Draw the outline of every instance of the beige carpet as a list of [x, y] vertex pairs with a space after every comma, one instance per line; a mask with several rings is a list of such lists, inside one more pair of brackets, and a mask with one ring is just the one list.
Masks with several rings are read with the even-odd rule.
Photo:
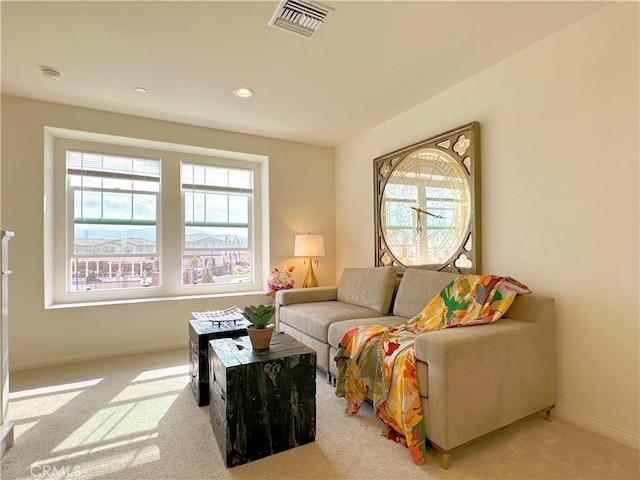
[[344, 400], [336, 398], [321, 374], [317, 378], [317, 433], [316, 442], [231, 469], [225, 469], [209, 423], [208, 407], [197, 407], [188, 383], [187, 349], [160, 353], [138, 355], [14, 373], [11, 378], [10, 416], [15, 422], [16, 445], [6, 453], [1, 465], [2, 479], [216, 479], [455, 479], [638, 479], [640, 475], [640, 457], [638, 451], [555, 418], [550, 422], [536, 418], [511, 427], [452, 456], [452, 465], [446, 472], [440, 469], [435, 452], [431, 451], [426, 465], [419, 467], [413, 464], [405, 448], [379, 436], [383, 426], [374, 418], [368, 404], [357, 416], [349, 417], [343, 412]]

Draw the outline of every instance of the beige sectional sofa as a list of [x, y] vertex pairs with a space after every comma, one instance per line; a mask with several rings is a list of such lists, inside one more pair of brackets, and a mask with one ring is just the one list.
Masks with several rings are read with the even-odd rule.
[[[447, 469], [451, 453], [471, 441], [528, 416], [543, 413], [547, 418], [556, 401], [556, 344], [554, 298], [528, 293], [518, 296], [504, 317], [491, 324], [442, 330], [419, 335], [415, 342], [415, 354], [418, 361], [418, 381], [425, 418], [426, 437], [441, 454], [441, 465]], [[318, 366], [332, 378], [337, 374], [334, 358], [342, 335], [353, 326], [372, 324], [401, 324], [418, 313], [457, 275], [420, 269], [406, 269], [399, 282], [394, 267], [345, 268], [337, 286], [279, 291], [276, 296], [276, 328], [291, 335], [316, 350]]]

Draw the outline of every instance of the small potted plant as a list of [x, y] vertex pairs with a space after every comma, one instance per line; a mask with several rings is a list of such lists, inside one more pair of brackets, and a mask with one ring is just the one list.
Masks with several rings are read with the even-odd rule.
[[275, 312], [275, 308], [273, 304], [262, 304], [264, 305], [253, 306], [251, 305], [244, 308], [243, 315], [251, 324], [246, 329], [254, 350], [259, 350], [268, 349], [274, 328], [274, 325], [269, 323]]

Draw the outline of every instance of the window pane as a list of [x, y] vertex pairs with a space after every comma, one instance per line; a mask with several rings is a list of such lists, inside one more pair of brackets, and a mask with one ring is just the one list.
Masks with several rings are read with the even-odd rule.
[[240, 188], [244, 188], [249, 189], [253, 187], [252, 182], [252, 172], [247, 170], [229, 169], [229, 186]]
[[143, 220], [156, 221], [156, 195], [133, 194], [133, 220]]
[[159, 183], [155, 181], [133, 181], [132, 186], [133, 190], [140, 191], [159, 192]]
[[251, 251], [245, 250], [207, 250], [183, 251], [182, 285], [230, 284], [248, 282], [253, 280]]
[[120, 190], [125, 190], [129, 191], [132, 190], [132, 180], [113, 178], [104, 178], [103, 181], [103, 189]]
[[193, 168], [193, 180], [195, 184], [200, 184], [204, 185], [205, 183], [205, 168], [204, 166], [200, 166], [194, 165]]
[[200, 192], [193, 192], [193, 203], [192, 210], [193, 208], [192, 214], [194, 222], [205, 222], [205, 194]]
[[207, 222], [226, 223], [228, 222], [228, 214], [227, 209], [228, 195], [206, 194], [206, 218]]
[[229, 196], [229, 222], [234, 223], [243, 223], [248, 224], [249, 216], [248, 214], [249, 208], [248, 196], [242, 196], [236, 195], [234, 196]]
[[184, 194], [185, 212], [185, 221], [188, 222], [193, 222], [193, 192], [188, 192], [187, 190]]
[[94, 177], [87, 175], [69, 175], [71, 186], [75, 186], [89, 188], [102, 188], [102, 179], [98, 177]]
[[181, 166], [181, 182], [187, 184], [192, 184], [194, 183], [193, 178], [193, 165], [182, 163]]
[[132, 167], [133, 168], [132, 172], [138, 174], [158, 178], [160, 177], [160, 162], [156, 160], [150, 159], [143, 159], [133, 158]]
[[89, 224], [76, 225], [74, 227], [74, 255], [120, 255], [132, 253], [155, 255], [156, 251], [156, 226], [128, 226]]
[[184, 190], [185, 221], [189, 224], [198, 224], [204, 226], [216, 226], [225, 227], [231, 224], [235, 226], [248, 226], [249, 220], [249, 195], [232, 195], [195, 191]]
[[185, 227], [185, 249], [203, 249], [248, 248], [248, 228], [210, 227]]
[[70, 258], [71, 266], [71, 281], [68, 289], [69, 293], [100, 290], [116, 290], [134, 288], [139, 288], [159, 286], [160, 275], [158, 257], [154, 256], [144, 257], [112, 258], [90, 258], [79, 256]]
[[74, 218], [78, 219], [83, 218], [92, 218], [96, 219], [102, 217], [102, 196], [101, 192], [93, 192], [76, 190], [74, 193]]
[[182, 183], [186, 185], [198, 185], [212, 187], [221, 187], [230, 188], [249, 189], [253, 189], [253, 173], [251, 170], [210, 166], [187, 164], [183, 163], [181, 169], [182, 174], [181, 179]]
[[108, 219], [131, 220], [132, 216], [132, 194], [105, 192], [103, 194], [103, 218]]
[[103, 171], [106, 171], [116, 173], [122, 173], [126, 172], [129, 173], [133, 171], [132, 163], [132, 159], [127, 158], [118, 156], [103, 155]]
[[90, 176], [91, 172], [95, 172], [93, 176], [98, 172], [122, 176], [127, 175], [140, 175], [160, 179], [160, 161], [155, 159], [150, 159], [134, 158], [96, 153], [72, 151], [70, 149], [67, 153], [67, 168], [81, 171], [83, 176]]
[[215, 167], [206, 167], [206, 177], [203, 184], [213, 186], [229, 186], [228, 177], [228, 169]]

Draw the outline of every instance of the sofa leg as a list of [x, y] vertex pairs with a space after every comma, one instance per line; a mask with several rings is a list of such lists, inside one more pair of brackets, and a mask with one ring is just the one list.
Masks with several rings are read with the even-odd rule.
[[440, 457], [440, 465], [443, 470], [447, 470], [450, 466], [451, 454], [447, 453], [442, 453]]
[[334, 385], [333, 377], [331, 373], [327, 372], [327, 383]]
[[547, 409], [543, 414], [543, 416], [544, 420], [549, 421], [551, 421], [551, 409]]

